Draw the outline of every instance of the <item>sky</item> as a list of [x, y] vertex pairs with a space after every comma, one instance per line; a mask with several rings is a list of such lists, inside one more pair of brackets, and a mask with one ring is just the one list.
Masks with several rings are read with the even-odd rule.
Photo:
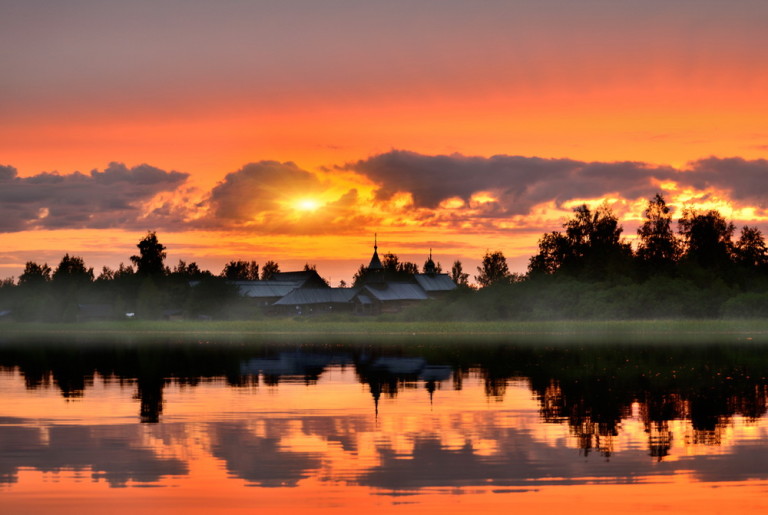
[[277, 260], [284, 271], [311, 263], [335, 285], [369, 260], [374, 232], [381, 250], [421, 264], [431, 251], [447, 270], [457, 258], [471, 274], [486, 251], [502, 250], [515, 270], [523, 272], [541, 234], [560, 228], [576, 205], [608, 203], [621, 218], [626, 238], [632, 240], [646, 201], [658, 191], [678, 213], [685, 207], [716, 208], [739, 226], [747, 224], [768, 229], [768, 93], [768, 2], [745, 0], [579, 0], [493, 1], [189, 0], [0, 0], [0, 277], [18, 276], [29, 259], [56, 265], [65, 253], [80, 255], [96, 270], [128, 261], [145, 232], [153, 230], [168, 248], [168, 265], [191, 260], [216, 273], [231, 259]]

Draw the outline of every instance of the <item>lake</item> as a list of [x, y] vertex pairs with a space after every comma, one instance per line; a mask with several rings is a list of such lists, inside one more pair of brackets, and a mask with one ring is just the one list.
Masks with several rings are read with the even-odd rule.
[[456, 341], [438, 337], [380, 343], [364, 336], [357, 342], [310, 344], [189, 341], [160, 338], [153, 342], [0, 342], [0, 512], [5, 513], [128, 513], [209, 512], [358, 513], [554, 512], [558, 511], [707, 513], [768, 510], [768, 346], [746, 342], [723, 345], [623, 344], [548, 345], [504, 340]]

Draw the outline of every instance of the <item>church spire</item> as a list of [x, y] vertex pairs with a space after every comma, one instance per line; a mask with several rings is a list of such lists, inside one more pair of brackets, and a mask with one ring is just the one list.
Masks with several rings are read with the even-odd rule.
[[377, 233], [375, 233], [374, 244], [374, 252], [370, 262], [368, 266], [368, 270], [383, 270], [383, 265], [378, 255], [377, 248], [378, 250], [377, 239]]

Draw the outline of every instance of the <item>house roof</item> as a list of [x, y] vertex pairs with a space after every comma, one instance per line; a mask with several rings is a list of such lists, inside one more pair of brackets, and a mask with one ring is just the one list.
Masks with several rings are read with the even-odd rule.
[[268, 280], [266, 281], [235, 281], [234, 284], [238, 287], [239, 293], [242, 297], [257, 298], [276, 298], [282, 297], [301, 285], [295, 281], [276, 281]]
[[305, 285], [305, 283], [313, 283], [319, 285], [316, 287], [321, 287], [326, 283], [315, 270], [304, 270], [300, 271], [278, 272], [272, 275], [269, 281], [290, 282], [298, 283], [296, 287], [301, 287]]
[[426, 292], [417, 284], [410, 283], [391, 282], [380, 285], [365, 285], [362, 290], [371, 297], [383, 302], [387, 301], [408, 300], [424, 300], [428, 299]]
[[339, 303], [346, 303], [352, 300], [358, 290], [351, 288], [302, 288], [300, 289], [295, 289], [273, 304], [276, 306]]
[[427, 292], [450, 291], [457, 288], [456, 284], [453, 281], [448, 274], [414, 274], [414, 278], [421, 288], [422, 288]]

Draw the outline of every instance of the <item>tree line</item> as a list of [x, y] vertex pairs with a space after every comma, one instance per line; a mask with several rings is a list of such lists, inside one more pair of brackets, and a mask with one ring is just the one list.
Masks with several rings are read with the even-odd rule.
[[0, 310], [11, 311], [14, 318], [24, 321], [74, 321], [94, 316], [106, 318], [122, 316], [126, 314], [146, 319], [168, 318], [181, 313], [195, 317], [249, 317], [257, 313], [239, 303], [237, 288], [231, 282], [243, 280], [267, 280], [280, 271], [279, 263], [269, 260], [261, 267], [255, 261], [233, 260], [227, 263], [219, 275], [203, 269], [197, 263], [180, 260], [173, 268], [166, 265], [166, 247], [159, 241], [156, 232], [150, 232], [137, 243], [138, 253], [130, 257], [130, 264], [121, 263], [117, 268], [103, 267], [100, 274], [96, 276], [93, 269], [86, 266], [83, 258], [66, 254], [55, 268], [29, 260], [17, 281], [12, 278], [4, 279], [0, 284]]
[[[576, 208], [560, 230], [543, 234], [524, 274], [511, 273], [503, 251], [487, 251], [471, 284], [460, 260], [455, 260], [448, 274], [459, 287], [451, 296], [404, 312], [402, 318], [462, 319], [631, 318], [763, 316], [768, 310], [768, 248], [759, 228], [745, 225], [735, 238], [736, 227], [716, 210], [683, 209], [676, 223], [663, 196], [657, 193], [646, 205], [634, 248], [622, 237], [623, 228], [607, 203], [593, 209], [584, 204]], [[116, 312], [135, 312], [144, 318], [155, 318], [174, 310], [193, 316], [249, 318], [256, 314], [241, 307], [233, 281], [268, 280], [281, 271], [277, 262], [270, 260], [260, 266], [256, 261], [230, 260], [218, 275], [182, 260], [172, 268], [165, 264], [166, 248], [152, 231], [137, 243], [138, 253], [114, 270], [105, 266], [97, 277], [80, 257], [66, 254], [55, 268], [29, 260], [17, 282], [12, 278], [0, 282], [0, 311], [11, 308], [21, 320], [76, 320], [79, 304], [111, 304]], [[403, 280], [419, 272], [418, 264], [400, 260], [396, 254], [386, 252], [381, 259], [384, 276], [390, 280]], [[442, 273], [442, 266], [429, 258], [421, 268], [422, 272]], [[354, 285], [364, 283], [368, 267], [361, 265], [354, 277]], [[314, 265], [305, 264], [304, 270], [317, 270]]]
[[671, 210], [662, 195], [658, 194], [649, 200], [638, 229], [635, 249], [622, 237], [623, 229], [617, 217], [605, 202], [594, 210], [584, 204], [576, 208], [561, 230], [542, 234], [525, 274], [511, 273], [502, 251], [486, 252], [475, 278], [479, 291], [473, 293], [465, 288], [435, 306], [427, 306], [405, 317], [504, 319], [593, 318], [744, 317], [763, 316], [768, 312], [768, 248], [760, 230], [754, 226], [743, 226], [737, 238], [734, 224], [727, 221], [718, 210], [683, 209], [675, 227]]

